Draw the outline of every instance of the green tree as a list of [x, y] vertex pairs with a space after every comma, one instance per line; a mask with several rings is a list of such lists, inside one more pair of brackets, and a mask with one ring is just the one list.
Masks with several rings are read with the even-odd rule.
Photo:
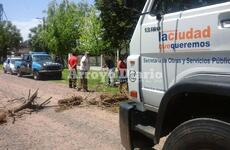
[[48, 53], [49, 49], [47, 45], [47, 42], [44, 40], [46, 40], [45, 38], [46, 34], [45, 36], [46, 32], [45, 34], [46, 31], [43, 29], [42, 25], [38, 25], [38, 26], [31, 29], [30, 30], [31, 33], [29, 35], [29, 48], [30, 46], [31, 50], [36, 51], [47, 51]]
[[[101, 12], [100, 16], [102, 20], [102, 26], [105, 30], [103, 37], [104, 40], [108, 40], [110, 42], [110, 46], [113, 50], [117, 50], [121, 51], [124, 48], [128, 47], [129, 41], [132, 35], [137, 22], [138, 17], [136, 17], [138, 13], [137, 11], [134, 11], [130, 9], [125, 8], [124, 5], [123, 0], [96, 0], [96, 5], [97, 7]], [[145, 1], [141, 0], [138, 1], [138, 3], [141, 3], [140, 6], [142, 8]]]
[[30, 35], [31, 46], [32, 46], [34, 50], [37, 47], [41, 49], [43, 48], [47, 48], [50, 52], [57, 56], [58, 56], [64, 60], [66, 58], [67, 54], [71, 52], [71, 51], [75, 51], [77, 46], [77, 42], [79, 38], [79, 27], [81, 23], [79, 17], [80, 19], [82, 14], [81, 10], [78, 5], [74, 4], [75, 3], [70, 3], [66, 0], [64, 0], [59, 4], [54, 0], [49, 4], [47, 12], [47, 16], [44, 20], [44, 21], [43, 25], [39, 27], [39, 26], [31, 30], [31, 37]]
[[94, 6], [91, 6], [88, 11], [86, 16], [83, 17], [83, 23], [80, 28], [80, 32], [79, 47], [80, 52], [83, 53], [84, 51], [88, 51], [93, 55], [99, 55], [108, 48], [109, 44], [108, 42], [102, 39], [103, 32], [102, 27], [102, 23], [100, 18], [98, 14], [100, 14], [99, 13]]
[[2, 21], [4, 22], [0, 22], [0, 57], [4, 57], [5, 58], [8, 52], [14, 50], [18, 50], [20, 45], [21, 40], [22, 42], [22, 36], [21, 38], [20, 31], [15, 27], [17, 26], [13, 25], [10, 21]]
[[77, 11], [77, 6], [73, 3], [69, 3], [68, 1], [64, 1], [59, 5], [58, 6], [56, 2], [51, 3], [48, 9], [48, 14], [46, 27], [46, 31], [44, 35], [46, 37], [48, 44], [48, 46], [53, 53], [58, 55], [61, 56], [66, 55], [73, 50], [76, 46], [76, 40], [79, 39], [79, 29], [78, 31], [79, 21], [78, 23], [79, 14]]

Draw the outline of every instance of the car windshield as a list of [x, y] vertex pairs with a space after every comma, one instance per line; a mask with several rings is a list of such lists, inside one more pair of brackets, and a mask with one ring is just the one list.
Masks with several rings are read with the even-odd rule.
[[23, 59], [11, 59], [11, 63], [14, 64], [15, 64], [16, 61], [21, 61]]
[[33, 57], [33, 61], [39, 61], [37, 62], [43, 61], [41, 62], [48, 61], [52, 61], [51, 57], [47, 55], [34, 55]]

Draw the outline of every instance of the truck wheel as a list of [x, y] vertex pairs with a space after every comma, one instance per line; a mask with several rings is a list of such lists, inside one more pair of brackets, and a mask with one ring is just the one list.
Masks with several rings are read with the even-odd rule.
[[61, 72], [57, 74], [56, 77], [57, 80], [61, 80], [62, 78], [62, 72]]
[[17, 75], [18, 77], [22, 77], [22, 73], [19, 69], [17, 72]]
[[3, 69], [4, 73], [7, 73], [6, 69], [4, 67]]
[[33, 78], [36, 80], [40, 80], [40, 75], [38, 71], [34, 71], [33, 74]]
[[169, 136], [163, 148], [163, 150], [229, 150], [230, 148], [230, 124], [216, 119], [204, 118], [200, 118], [198, 119], [194, 119], [186, 122], [177, 127]]
[[10, 68], [10, 75], [13, 75], [13, 72]]

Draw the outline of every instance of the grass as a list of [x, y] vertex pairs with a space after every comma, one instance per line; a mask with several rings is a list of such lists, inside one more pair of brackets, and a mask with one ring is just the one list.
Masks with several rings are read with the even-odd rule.
[[[107, 81], [107, 73], [104, 71], [90, 71], [89, 74], [88, 82], [88, 86], [90, 90], [95, 90], [97, 92], [105, 92], [112, 93], [114, 94], [119, 92], [117, 91], [119, 91], [117, 87], [111, 87], [106, 85]], [[62, 73], [62, 80], [51, 80], [54, 82], [59, 83], [68, 84], [68, 69], [64, 69]], [[3, 68], [3, 66], [1, 63], [0, 65], [0, 70], [4, 69]], [[78, 73], [78, 78], [79, 76], [79, 71]], [[79, 83], [79, 80], [76, 81]]]
[[[90, 71], [88, 74], [88, 86], [90, 90], [94, 90], [98, 92], [104, 92], [112, 93], [114, 94], [119, 92], [117, 91], [119, 91], [117, 87], [111, 87], [106, 85], [107, 81], [108, 81], [107, 78], [107, 73], [104, 71]], [[62, 80], [54, 80], [54, 82], [63, 83], [68, 84], [68, 69], [64, 69], [62, 73]], [[78, 78], [79, 76], [79, 71], [78, 73]], [[79, 80], [76, 81], [79, 83]]]

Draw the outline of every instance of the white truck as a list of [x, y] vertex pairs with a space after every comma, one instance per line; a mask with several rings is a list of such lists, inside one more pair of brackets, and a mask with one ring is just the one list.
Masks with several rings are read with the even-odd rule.
[[[139, 148], [143, 149], [147, 148], [151, 148], [159, 142], [162, 137], [167, 137], [163, 147], [164, 150], [230, 150], [230, 0], [147, 0], [138, 21], [130, 43], [130, 55], [127, 60], [129, 93], [133, 100], [120, 104], [120, 130], [122, 145], [128, 150]], [[133, 0], [126, 0], [127, 7], [132, 8], [133, 4]]]

